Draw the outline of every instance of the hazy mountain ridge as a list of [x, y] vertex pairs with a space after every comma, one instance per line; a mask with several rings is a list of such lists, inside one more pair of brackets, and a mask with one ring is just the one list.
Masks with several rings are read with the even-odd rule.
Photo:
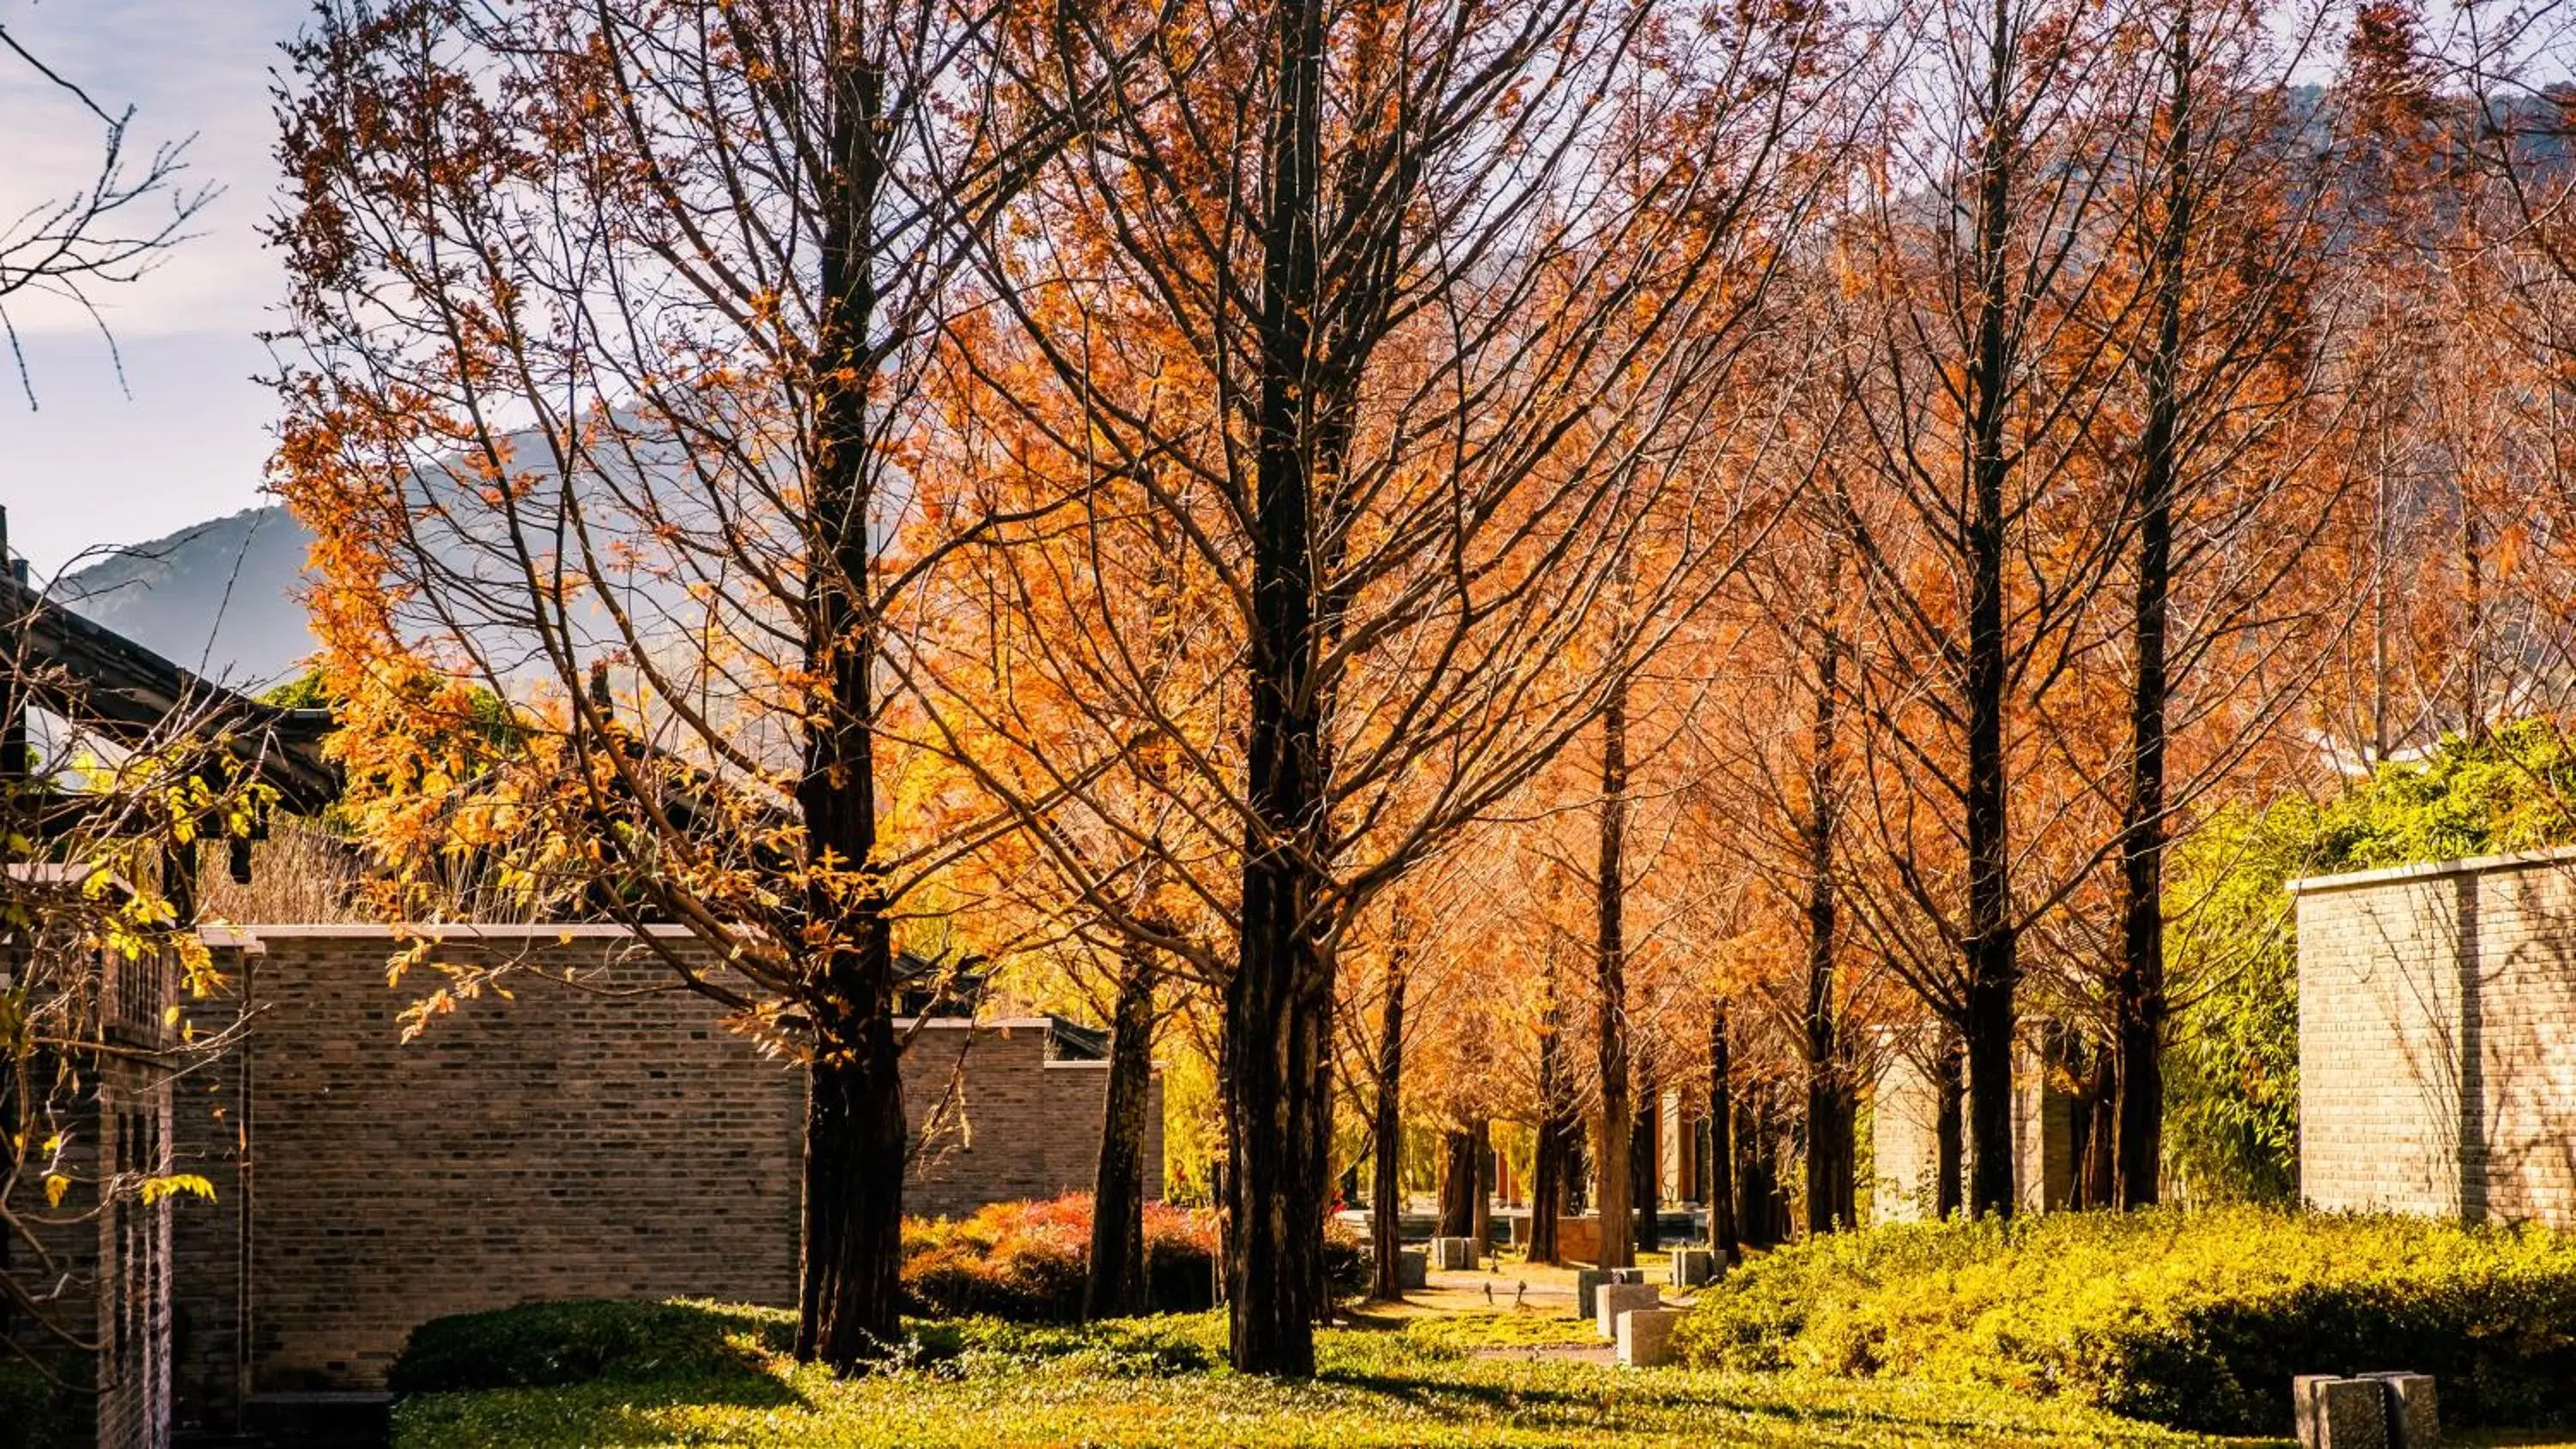
[[318, 648], [296, 594], [302, 587], [311, 534], [282, 507], [270, 506], [198, 523], [149, 542], [103, 551], [55, 581], [54, 597], [81, 614], [190, 669], [242, 688], [260, 688], [301, 671], [302, 661]]

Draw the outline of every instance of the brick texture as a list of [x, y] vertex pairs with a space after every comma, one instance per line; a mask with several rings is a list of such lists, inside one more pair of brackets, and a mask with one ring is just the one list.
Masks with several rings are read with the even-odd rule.
[[[804, 1087], [799, 1071], [725, 1029], [713, 1004], [670, 987], [671, 975], [622, 935], [490, 933], [441, 948], [449, 960], [480, 952], [524, 953], [529, 968], [510, 979], [514, 1000], [465, 1000], [412, 1043], [399, 1043], [398, 1013], [427, 986], [417, 975], [389, 989], [382, 930], [260, 930], [255, 947], [221, 952], [240, 1000], [250, 1017], [249, 1038], [201, 1080], [182, 1084], [176, 1129], [179, 1157], [214, 1180], [218, 1201], [181, 1208], [176, 1248], [181, 1398], [201, 1422], [222, 1423], [243, 1392], [378, 1384], [412, 1327], [432, 1317], [541, 1299], [691, 1295], [775, 1305], [793, 1302]], [[905, 1055], [906, 1104], [916, 1127], [939, 1118], [906, 1186], [909, 1211], [953, 1214], [992, 1201], [1089, 1187], [1106, 1069], [1047, 1061], [1045, 1025], [927, 1023]], [[1149, 1119], [1149, 1182], [1159, 1182], [1160, 1099]]]
[[[1873, 1180], [1869, 1185], [1869, 1210], [1875, 1222], [1918, 1221], [1934, 1217], [1938, 1195], [1940, 1087], [1925, 1063], [1927, 1044], [1917, 1034], [1894, 1028], [1880, 1043], [1879, 1064], [1870, 1088]], [[2075, 1099], [2057, 1086], [2039, 1051], [2027, 1046], [2015, 1053], [2013, 1116], [2016, 1195], [2021, 1211], [2040, 1212], [2065, 1208], [2074, 1186], [2073, 1133]], [[1962, 1186], [1972, 1180], [1974, 1153], [1963, 1139]]]
[[2302, 1194], [2314, 1205], [2576, 1226], [2576, 853], [2551, 853], [2298, 882]]

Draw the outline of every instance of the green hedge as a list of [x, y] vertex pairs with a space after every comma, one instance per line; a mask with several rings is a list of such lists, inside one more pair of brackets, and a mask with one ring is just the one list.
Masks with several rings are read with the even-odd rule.
[[551, 1387], [605, 1380], [622, 1381], [708, 1377], [758, 1368], [763, 1352], [783, 1352], [792, 1346], [794, 1319], [784, 1311], [694, 1302], [554, 1301], [433, 1319], [414, 1330], [388, 1376], [388, 1387], [401, 1394]]
[[2283, 1433], [2290, 1427], [2289, 1379], [2300, 1373], [2405, 1369], [2437, 1375], [2446, 1423], [2538, 1426], [2576, 1421], [2576, 1234], [2386, 1217], [2319, 1215], [2248, 1207], [1900, 1225], [1812, 1239], [1754, 1261], [1705, 1295], [1680, 1332], [1681, 1351], [1694, 1364], [1756, 1370], [1803, 1369], [1990, 1383], [2042, 1397], [2059, 1396], [2178, 1428], [2227, 1433]]
[[59, 1388], [32, 1363], [0, 1361], [0, 1449], [69, 1449], [77, 1442], [86, 1442], [83, 1434], [75, 1434], [92, 1403], [83, 1393]]

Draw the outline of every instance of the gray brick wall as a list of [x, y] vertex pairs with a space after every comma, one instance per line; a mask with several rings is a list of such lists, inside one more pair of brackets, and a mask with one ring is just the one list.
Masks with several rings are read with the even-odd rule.
[[2576, 1225], [2576, 852], [2558, 851], [2296, 881], [2299, 952], [2302, 1194], [2315, 1206]]
[[[405, 1045], [396, 1018], [427, 980], [386, 986], [387, 934], [359, 928], [259, 930], [254, 948], [221, 953], [251, 1011], [248, 1040], [180, 1096], [178, 1155], [214, 1180], [219, 1200], [178, 1214], [181, 1379], [189, 1402], [222, 1413], [239, 1392], [378, 1383], [411, 1328], [428, 1318], [538, 1299], [694, 1295], [775, 1305], [793, 1302], [804, 1087], [799, 1071], [725, 1028], [715, 1005], [667, 987], [670, 975], [617, 934], [498, 933], [442, 950], [528, 952], [532, 968], [511, 979], [515, 1000], [470, 999]], [[908, 1210], [933, 1214], [1089, 1186], [1106, 1070], [1045, 1062], [1043, 1028], [930, 1023], [914, 1040], [904, 1064], [908, 1105], [918, 1131], [957, 1075], [964, 1113], [948, 1115], [907, 1181]], [[1150, 1128], [1159, 1183], [1159, 1097]]]

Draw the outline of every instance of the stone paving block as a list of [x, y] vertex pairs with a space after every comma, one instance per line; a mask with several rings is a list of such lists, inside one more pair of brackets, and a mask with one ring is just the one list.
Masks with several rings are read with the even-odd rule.
[[2327, 1375], [2310, 1375], [2294, 1378], [2292, 1386], [2297, 1437], [2302, 1449], [2389, 1449], [2388, 1417], [2386, 1391], [2379, 1381]]
[[1660, 1305], [1660, 1289], [1654, 1285], [1639, 1283], [1633, 1284], [1611, 1283], [1600, 1286], [1597, 1296], [1596, 1327], [1600, 1337], [1606, 1341], [1615, 1340], [1617, 1319], [1621, 1314], [1638, 1309], [1652, 1309]]
[[2440, 1442], [2438, 1403], [2433, 1376], [2403, 1371], [2383, 1371], [2362, 1376], [2379, 1382], [2384, 1388], [2393, 1449], [2436, 1449]]
[[1427, 1287], [1427, 1256], [1421, 1249], [1403, 1249], [1397, 1253], [1397, 1285], [1399, 1290], [1417, 1290]]
[[1657, 1367], [1675, 1362], [1674, 1332], [1685, 1313], [1681, 1309], [1635, 1308], [1620, 1314], [1617, 1319], [1616, 1358], [1620, 1365], [1630, 1367]]
[[1705, 1248], [1675, 1249], [1671, 1256], [1669, 1269], [1670, 1285], [1676, 1288], [1692, 1288], [1711, 1282], [1718, 1276], [1713, 1251]]

